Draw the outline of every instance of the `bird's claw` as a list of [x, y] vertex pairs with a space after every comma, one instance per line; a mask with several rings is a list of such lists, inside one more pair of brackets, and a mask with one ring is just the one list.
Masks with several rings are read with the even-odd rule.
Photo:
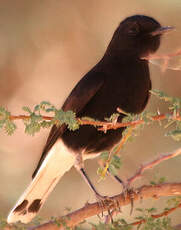
[[99, 194], [96, 194], [96, 199], [97, 199], [99, 204], [102, 204], [100, 205], [103, 210], [108, 206], [110, 206], [110, 203], [113, 201], [107, 196], [103, 196]]
[[99, 207], [101, 208], [102, 212], [102, 217], [103, 215], [104, 210], [105, 212], [105, 208], [108, 212], [109, 217], [110, 216], [112, 223], [113, 221], [111, 213], [111, 210], [115, 210], [114, 209], [119, 211], [120, 213], [121, 211], [121, 210], [118, 200], [112, 199], [111, 198], [107, 196], [103, 196], [99, 194], [96, 194], [96, 197], [98, 201]]

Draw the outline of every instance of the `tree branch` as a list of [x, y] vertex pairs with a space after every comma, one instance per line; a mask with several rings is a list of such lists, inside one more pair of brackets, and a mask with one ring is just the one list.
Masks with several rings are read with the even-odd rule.
[[[127, 122], [113, 122], [95, 121], [78, 118], [77, 119], [78, 123], [81, 125], [91, 125], [101, 127], [97, 130], [106, 131], [104, 130], [116, 129], [129, 126], [134, 126], [146, 123], [144, 120], [138, 120]], [[14, 116], [16, 115], [10, 115], [9, 118], [11, 120], [26, 120], [31, 118], [30, 116], [26, 115], [20, 115]], [[150, 117], [150, 120], [156, 121], [160, 121], [166, 119], [167, 119], [168, 115], [162, 114], [161, 115], [157, 115]], [[171, 114], [170, 115], [170, 119], [174, 120], [181, 121], [181, 116], [179, 115], [175, 116]], [[42, 116], [43, 120], [51, 121], [55, 117], [47, 116]]]
[[[121, 194], [111, 197], [110, 196], [110, 201], [108, 200], [105, 206], [101, 207], [99, 203], [97, 202], [91, 204], [87, 204], [82, 208], [71, 213], [65, 216], [58, 218], [57, 218], [56, 224], [55, 222], [51, 221], [46, 223], [29, 229], [30, 230], [60, 230], [64, 229], [65, 223], [67, 227], [72, 227], [78, 224], [87, 218], [100, 214], [103, 211], [107, 211], [111, 209], [117, 208], [117, 203], [121, 207], [129, 204], [130, 203], [132, 198], [128, 195], [124, 196], [126, 195], [122, 193]], [[158, 199], [160, 197], [170, 196], [181, 195], [181, 183], [167, 183], [165, 184], [161, 184], [153, 186], [151, 185], [147, 186], [143, 186], [133, 191], [134, 201], [137, 201], [150, 198]], [[170, 209], [170, 211], [166, 211], [160, 214], [154, 215], [154, 218], [158, 218], [162, 216], [165, 216], [172, 212], [177, 208], [181, 208], [181, 204], [178, 207]], [[135, 221], [132, 225], [136, 225]], [[58, 227], [57, 223], [61, 223]], [[61, 224], [63, 221], [64, 225], [64, 226]]]
[[136, 173], [131, 177], [127, 180], [127, 181], [129, 185], [139, 177], [142, 175], [145, 170], [150, 169], [164, 161], [175, 157], [179, 155], [181, 155], [181, 148], [178, 149], [171, 153], [167, 154], [161, 155], [156, 159], [150, 162], [144, 164], [140, 166], [140, 167]]
[[[165, 212], [163, 212], [159, 214], [151, 215], [151, 217], [155, 219], [158, 218], [165, 216], [167, 216], [174, 211], [179, 208], [181, 208], [181, 204], [180, 202], [177, 206], [164, 211]], [[129, 225], [134, 225], [132, 226], [139, 225], [146, 222], [145, 218], [144, 220], [143, 218], [142, 220], [130, 223]]]
[[[175, 52], [163, 55], [152, 55], [145, 57], [143, 57], [143, 59], [151, 61], [149, 60], [156, 60], [160, 59], [163, 60], [163, 64], [161, 66], [161, 71], [164, 72], [165, 72], [166, 69], [168, 69], [168, 65], [170, 60], [174, 57], [179, 56], [181, 55], [181, 49], [180, 49]], [[181, 66], [180, 65], [177, 67], [172, 67], [169, 69], [176, 70], [181, 70]]]

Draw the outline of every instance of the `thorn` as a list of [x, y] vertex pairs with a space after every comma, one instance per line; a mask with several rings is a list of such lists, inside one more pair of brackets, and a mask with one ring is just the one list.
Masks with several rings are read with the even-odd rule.
[[159, 108], [157, 108], [157, 114], [160, 115], [161, 114]]
[[127, 115], [129, 114], [127, 113], [121, 109], [122, 108], [117, 107], [117, 112], [118, 112], [122, 114]]
[[85, 207], [86, 207], [90, 205], [91, 204], [87, 201], [86, 200]]

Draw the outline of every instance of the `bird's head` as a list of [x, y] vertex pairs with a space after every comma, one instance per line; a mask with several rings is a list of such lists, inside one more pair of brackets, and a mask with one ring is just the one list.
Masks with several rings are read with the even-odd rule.
[[154, 19], [150, 17], [142, 15], [136, 15], [129, 17], [122, 21], [119, 25], [113, 36], [112, 40], [110, 44], [110, 48], [118, 51], [123, 50], [127, 50], [130, 54], [133, 53], [137, 54], [140, 57], [146, 56], [150, 54], [151, 53], [153, 53], [159, 48], [161, 36], [167, 32], [171, 31], [174, 28], [169, 26], [165, 27], [162, 27], [159, 22], [158, 22]]

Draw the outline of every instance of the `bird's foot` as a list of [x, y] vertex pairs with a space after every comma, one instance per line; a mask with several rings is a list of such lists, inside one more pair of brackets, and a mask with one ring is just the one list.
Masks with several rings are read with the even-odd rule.
[[120, 213], [121, 211], [120, 206], [118, 201], [107, 196], [103, 196], [99, 194], [96, 194], [96, 198], [98, 201], [99, 207], [100, 207], [102, 211], [102, 215], [103, 217], [103, 213], [106, 209], [108, 213], [108, 216], [110, 216], [112, 223], [113, 221], [112, 217], [111, 212], [112, 214], [111, 210], [119, 210]]
[[110, 198], [107, 196], [103, 196], [97, 193], [96, 194], [96, 198], [99, 204], [99, 205], [102, 209], [103, 211], [106, 207], [110, 206], [110, 205], [112, 202], [111, 198]]

